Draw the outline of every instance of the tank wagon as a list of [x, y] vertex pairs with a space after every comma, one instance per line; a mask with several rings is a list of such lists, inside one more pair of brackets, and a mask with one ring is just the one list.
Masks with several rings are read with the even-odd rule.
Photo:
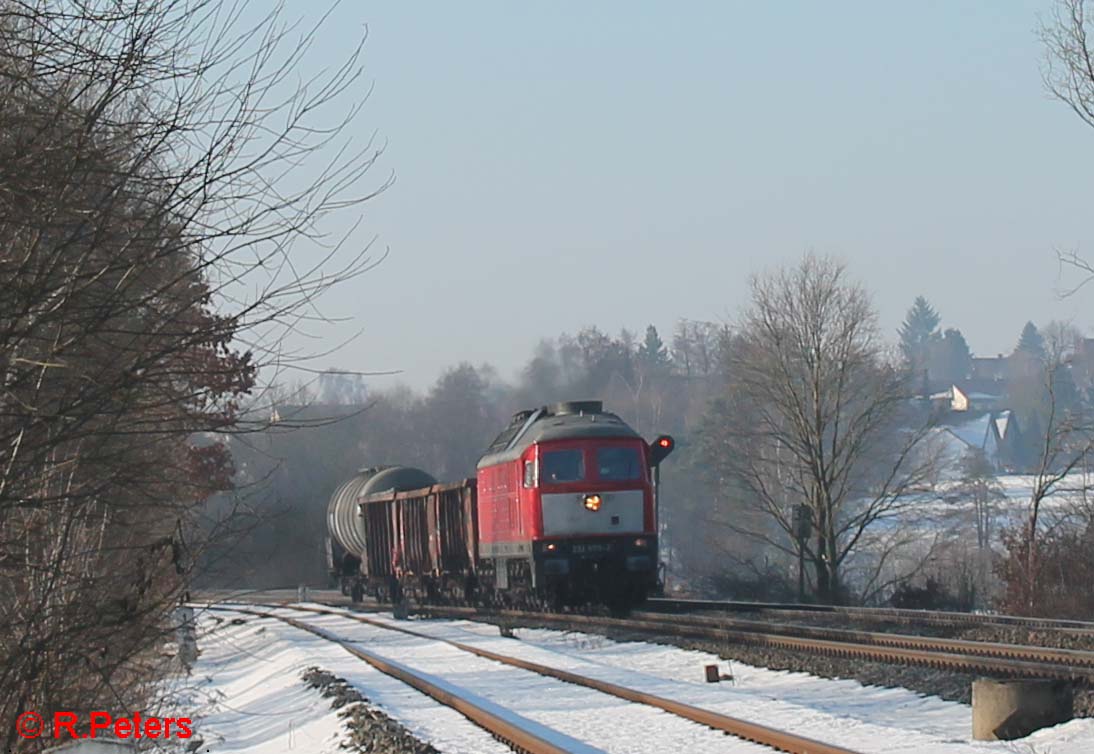
[[393, 494], [398, 491], [432, 487], [437, 481], [423, 470], [407, 467], [379, 467], [362, 468], [356, 475], [336, 489], [328, 503], [327, 520], [328, 535], [326, 542], [328, 565], [333, 578], [340, 584], [343, 593], [360, 600], [367, 576], [371, 575], [368, 570], [370, 564], [367, 555], [378, 551], [381, 533], [387, 533], [388, 526], [374, 528], [370, 535], [374, 541], [371, 548], [368, 544], [369, 532], [366, 526], [369, 522], [361, 515], [362, 511], [358, 504], [359, 498], [381, 493]]
[[479, 603], [511, 606], [601, 603], [623, 610], [642, 601], [658, 584], [656, 485], [658, 464], [673, 450], [673, 438], [663, 435], [650, 444], [616, 415], [605, 411], [598, 400], [555, 404], [517, 413], [480, 458], [476, 477], [440, 485], [423, 471], [406, 467], [365, 469], [333, 494], [328, 508], [329, 552], [332, 575], [356, 601], [368, 593], [382, 600], [401, 600], [407, 593], [422, 601]]

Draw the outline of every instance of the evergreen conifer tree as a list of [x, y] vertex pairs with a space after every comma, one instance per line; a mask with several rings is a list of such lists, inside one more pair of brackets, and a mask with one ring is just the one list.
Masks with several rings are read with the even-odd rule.
[[937, 339], [928, 345], [928, 357], [927, 368], [932, 380], [941, 383], [959, 383], [968, 377], [972, 368], [972, 356], [967, 343], [959, 329], [949, 328]]
[[1022, 331], [1018, 342], [1014, 351], [1015, 354], [1024, 354], [1035, 358], [1043, 362], [1046, 356], [1044, 340], [1037, 327], [1031, 322], [1027, 322]]
[[918, 296], [909, 310], [905, 320], [899, 331], [901, 349], [907, 370], [914, 375], [919, 375], [927, 369], [930, 345], [941, 338], [939, 331], [940, 317], [923, 296]]
[[649, 371], [656, 371], [660, 369], [666, 369], [671, 362], [667, 348], [660, 337], [655, 326], [651, 324], [647, 327], [644, 340], [637, 350], [637, 358], [641, 367]]

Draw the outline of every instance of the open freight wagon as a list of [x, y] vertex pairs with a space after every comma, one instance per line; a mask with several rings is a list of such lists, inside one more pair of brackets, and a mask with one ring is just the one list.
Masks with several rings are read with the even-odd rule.
[[365, 590], [382, 601], [398, 601], [404, 588], [412, 589], [429, 601], [467, 599], [469, 590], [473, 589], [472, 568], [478, 543], [476, 536], [477, 497], [475, 478], [453, 483], [433, 485], [427, 488], [398, 492], [392, 491], [371, 494], [358, 498], [366, 535], [370, 544], [361, 566]]

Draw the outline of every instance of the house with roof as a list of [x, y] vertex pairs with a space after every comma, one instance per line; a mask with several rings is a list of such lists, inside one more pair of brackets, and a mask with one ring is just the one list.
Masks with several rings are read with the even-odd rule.
[[932, 440], [941, 451], [946, 464], [955, 469], [963, 456], [971, 449], [980, 450], [998, 471], [1013, 470], [1017, 465], [1021, 448], [1019, 428], [1013, 412], [1009, 409], [974, 412], [954, 411], [947, 415], [931, 430]]

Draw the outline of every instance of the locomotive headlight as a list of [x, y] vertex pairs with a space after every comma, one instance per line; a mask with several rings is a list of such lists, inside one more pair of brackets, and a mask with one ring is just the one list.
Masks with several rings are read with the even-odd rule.
[[644, 548], [648, 546], [649, 542], [646, 538], [636, 538], [634, 541], [634, 546], [637, 548]]
[[585, 508], [591, 511], [597, 511], [601, 508], [602, 500], [601, 496], [597, 494], [589, 494], [584, 496], [583, 502]]

